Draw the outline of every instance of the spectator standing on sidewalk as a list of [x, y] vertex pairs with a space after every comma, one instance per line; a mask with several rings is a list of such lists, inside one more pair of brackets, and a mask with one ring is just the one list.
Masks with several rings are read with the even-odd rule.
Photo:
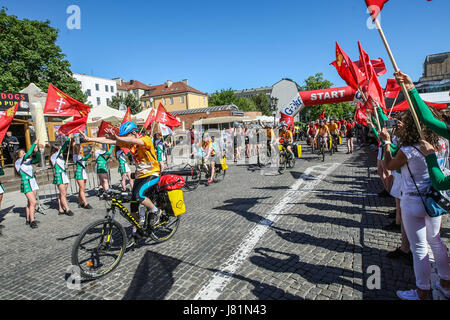
[[[428, 244], [432, 249], [440, 280], [436, 284], [442, 291], [450, 293], [450, 268], [447, 250], [440, 237], [440, 232], [442, 217], [430, 217], [425, 208], [422, 199], [427, 191], [431, 187], [431, 183], [426, 161], [419, 149], [420, 136], [410, 111], [408, 110], [403, 113], [401, 120], [403, 124], [397, 133], [401, 147], [395, 158], [392, 158], [390, 149], [391, 139], [387, 129], [383, 129], [381, 137], [385, 141], [385, 165], [388, 170], [394, 170], [401, 169], [403, 182], [401, 203], [402, 219], [409, 242], [410, 241], [413, 258], [417, 289], [406, 291], [397, 291], [398, 297], [404, 300], [428, 300], [432, 299], [431, 290], [431, 265], [428, 252]], [[425, 137], [435, 148], [438, 144], [438, 136], [425, 126], [422, 131]]]
[[4, 139], [3, 144], [4, 148], [7, 150], [11, 161], [13, 165], [14, 163], [13, 158], [14, 160], [15, 152], [20, 149], [19, 148], [20, 144], [17, 138], [18, 137], [13, 136], [11, 131], [7, 131], [6, 136]]
[[[37, 191], [39, 188], [34, 174], [32, 165], [40, 162], [40, 152], [38, 152], [38, 141], [35, 141], [31, 148], [27, 152], [23, 149], [17, 150], [15, 156], [14, 155], [15, 172], [16, 175], [21, 177], [21, 193], [25, 194], [28, 202], [26, 209], [26, 224], [34, 229], [38, 227], [35, 218], [35, 210], [37, 203]], [[35, 157], [29, 159], [36, 150]]]

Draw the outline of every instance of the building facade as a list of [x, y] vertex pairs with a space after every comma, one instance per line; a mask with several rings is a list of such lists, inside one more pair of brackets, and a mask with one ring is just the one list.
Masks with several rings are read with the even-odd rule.
[[88, 97], [87, 100], [87, 104], [94, 106], [92, 107], [103, 105], [108, 106], [113, 97], [117, 92], [117, 86], [116, 81], [109, 79], [85, 75], [86, 74], [73, 74], [73, 76], [79, 83], [81, 87], [83, 92], [87, 93]]
[[152, 90], [152, 86], [136, 80], [131, 80], [127, 82], [120, 78], [115, 78], [112, 80], [116, 81], [117, 87], [117, 93], [124, 98], [129, 94], [131, 94], [139, 101], [141, 101], [142, 96], [144, 96], [146, 92]]
[[161, 104], [165, 107], [168, 112], [172, 112], [184, 110], [207, 108], [208, 106], [208, 95], [188, 85], [188, 80], [184, 80], [177, 82], [167, 81], [166, 83], [150, 87], [140, 99], [142, 104], [143, 109], [153, 108], [156, 109]]
[[450, 105], [450, 52], [428, 55], [424, 63], [424, 70], [423, 75], [415, 85], [422, 99], [429, 102], [445, 104]]
[[273, 86], [269, 87], [261, 87], [261, 88], [238, 90], [234, 91], [234, 94], [239, 97], [251, 99], [252, 97], [257, 95], [262, 92], [268, 96], [270, 96], [272, 92], [273, 88]]

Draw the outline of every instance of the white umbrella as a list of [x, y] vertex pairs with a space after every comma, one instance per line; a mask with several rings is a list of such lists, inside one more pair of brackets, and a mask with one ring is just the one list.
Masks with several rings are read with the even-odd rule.
[[136, 122], [138, 124], [144, 124], [148, 118], [150, 114], [154, 109], [150, 108], [147, 109], [137, 114], [132, 116], [132, 120]]
[[[105, 121], [109, 122], [113, 124], [120, 124], [123, 120], [126, 113], [103, 105], [101, 105], [92, 108], [89, 114], [87, 123], [89, 126], [93, 126], [100, 125], [101, 121]], [[73, 117], [72, 117], [65, 120], [64, 123], [68, 122], [73, 121]]]

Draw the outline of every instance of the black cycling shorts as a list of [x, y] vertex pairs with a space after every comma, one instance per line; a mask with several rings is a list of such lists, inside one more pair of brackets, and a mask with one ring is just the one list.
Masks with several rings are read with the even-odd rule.
[[145, 200], [147, 192], [152, 188], [156, 186], [159, 180], [159, 176], [153, 176], [153, 175], [148, 177], [140, 179], [136, 179], [134, 182], [132, 193], [132, 199], [133, 201], [137, 201], [139, 203], [132, 203], [131, 206], [131, 212], [135, 212], [138, 210], [139, 204], [140, 204]]

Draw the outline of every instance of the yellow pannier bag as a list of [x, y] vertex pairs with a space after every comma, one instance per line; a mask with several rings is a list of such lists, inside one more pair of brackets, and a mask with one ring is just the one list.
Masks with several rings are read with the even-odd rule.
[[181, 189], [177, 189], [179, 190], [168, 191], [168, 195], [174, 215], [179, 216], [185, 213], [186, 211], [184, 199], [183, 195], [183, 191]]
[[277, 146], [279, 147], [279, 151], [282, 152], [283, 150], [283, 146], [284, 145], [280, 144]]
[[299, 145], [297, 147], [297, 157], [300, 158], [302, 157], [302, 147], [303, 146]]
[[221, 159], [222, 170], [225, 171], [229, 168], [227, 164], [226, 158], [224, 157], [225, 158]]

